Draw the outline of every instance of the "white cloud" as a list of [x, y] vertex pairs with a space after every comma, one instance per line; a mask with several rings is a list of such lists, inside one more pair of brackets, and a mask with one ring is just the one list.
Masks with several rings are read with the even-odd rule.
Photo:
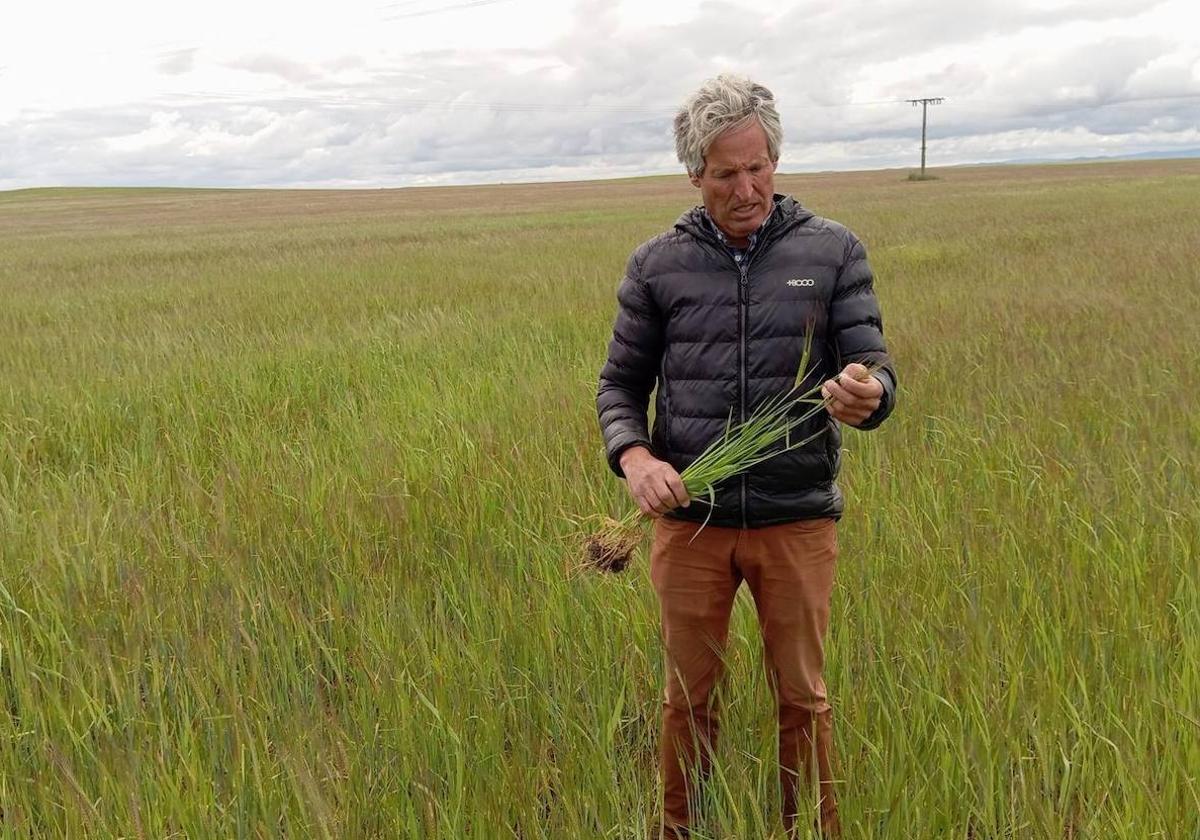
[[136, 0], [109, 5], [22, 4], [0, 37], [0, 188], [57, 184], [382, 185], [615, 176], [677, 170], [668, 130], [675, 104], [702, 79], [727, 68], [754, 76], [775, 89], [785, 121], [784, 170], [907, 165], [915, 158], [920, 113], [895, 99], [942, 94], [948, 101], [930, 112], [930, 153], [933, 164], [1196, 148], [1200, 96], [1200, 17], [1185, 0], [1147, 3], [1125, 0], [979, 1], [967, 15], [951, 2], [790, 2], [764, 9], [745, 0], [544, 2], [540, 0], [358, 0], [339, 7], [217, 0], [188, 9]]

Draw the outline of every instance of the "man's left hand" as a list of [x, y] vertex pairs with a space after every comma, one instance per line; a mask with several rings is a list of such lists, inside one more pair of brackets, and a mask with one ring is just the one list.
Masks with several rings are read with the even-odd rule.
[[838, 420], [852, 426], [857, 426], [872, 414], [879, 406], [884, 390], [883, 385], [877, 377], [869, 375], [867, 367], [857, 363], [850, 363], [835, 377], [826, 381], [821, 388], [822, 397], [832, 397], [831, 402], [826, 406], [829, 413]]

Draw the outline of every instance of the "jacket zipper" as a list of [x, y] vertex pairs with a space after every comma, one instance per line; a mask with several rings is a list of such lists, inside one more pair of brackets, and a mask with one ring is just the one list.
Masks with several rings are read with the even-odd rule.
[[670, 392], [665, 370], [666, 351], [664, 350], [660, 363], [660, 374], [662, 386], [664, 410], [663, 427], [663, 443], [665, 451], [664, 456], [670, 452], [671, 445], [670, 426], [671, 415], [670, 406]]
[[[739, 292], [739, 346], [740, 380], [739, 386], [740, 422], [744, 423], [746, 419], [747, 367], [746, 361], [747, 349], [747, 313], [749, 301], [748, 294], [748, 271], [749, 251], [747, 251], [738, 267], [740, 275]], [[742, 528], [747, 529], [747, 477], [744, 472], [740, 477], [740, 507]]]
[[[739, 320], [739, 421], [745, 422], [746, 414], [747, 370], [746, 366], [747, 342], [747, 312], [749, 303], [748, 284], [748, 274], [751, 252], [756, 252], [767, 246], [766, 236], [761, 236], [753, 249], [747, 249], [740, 264], [733, 256], [728, 247], [714, 237], [706, 235], [702, 237], [726, 254], [739, 272], [739, 292], [738, 296]], [[740, 477], [740, 507], [742, 528], [747, 529], [747, 478], [744, 473]], [[786, 231], [786, 227], [782, 230], [769, 231], [771, 242]]]

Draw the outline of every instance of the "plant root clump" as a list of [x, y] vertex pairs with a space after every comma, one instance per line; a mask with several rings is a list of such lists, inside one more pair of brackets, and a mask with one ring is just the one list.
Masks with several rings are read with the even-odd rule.
[[641, 533], [639, 529], [609, 519], [605, 525], [595, 532], [585, 537], [583, 541], [583, 566], [600, 572], [620, 573], [628, 567], [641, 540]]

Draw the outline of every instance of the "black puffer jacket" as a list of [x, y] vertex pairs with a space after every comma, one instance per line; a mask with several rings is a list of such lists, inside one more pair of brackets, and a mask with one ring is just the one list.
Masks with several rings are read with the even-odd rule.
[[[851, 362], [881, 362], [884, 393], [879, 409], [857, 428], [874, 429], [894, 407], [897, 380], [883, 340], [881, 318], [863, 245], [845, 226], [816, 216], [789, 197], [776, 195], [776, 206], [740, 267], [727, 247], [716, 237], [699, 206], [683, 214], [672, 230], [645, 242], [632, 253], [618, 291], [619, 308], [598, 388], [597, 408], [610, 468], [623, 478], [618, 459], [624, 449], [640, 443], [681, 472], [723, 432], [731, 411], [734, 423], [749, 416], [761, 402], [793, 386], [809, 321], [814, 329], [812, 356], [822, 382]], [[826, 426], [825, 431], [804, 446], [771, 458], [718, 487], [710, 525], [752, 527], [843, 514], [843, 497], [835, 483], [840, 461], [840, 425], [823, 411], [798, 433], [804, 437]], [[708, 515], [708, 504], [694, 502], [668, 515], [700, 522]], [[658, 381], [653, 432], [647, 434], [648, 395]]]

